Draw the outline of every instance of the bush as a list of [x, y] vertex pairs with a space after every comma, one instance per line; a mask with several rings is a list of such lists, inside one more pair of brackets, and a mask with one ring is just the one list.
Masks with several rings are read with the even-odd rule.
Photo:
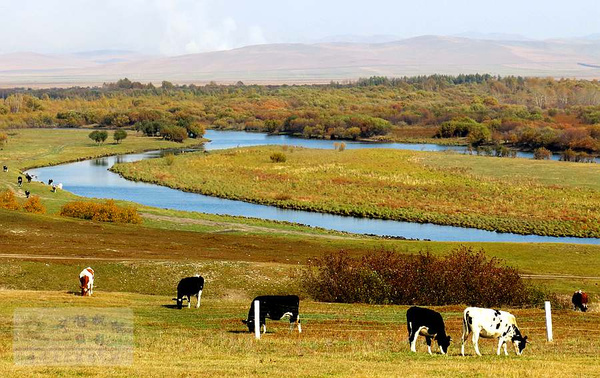
[[172, 153], [166, 153], [164, 157], [166, 164], [169, 166], [173, 165], [175, 158], [174, 154]]
[[139, 224], [143, 221], [134, 207], [124, 207], [116, 205], [113, 200], [108, 200], [105, 204], [88, 201], [77, 201], [68, 203], [62, 206], [60, 211], [60, 215], [69, 217], [106, 222], [129, 223]]
[[32, 213], [45, 214], [46, 210], [45, 206], [42, 204], [39, 196], [31, 196], [26, 202], [23, 208], [26, 211]]
[[0, 208], [11, 210], [18, 210], [20, 207], [13, 192], [10, 190], [5, 190], [0, 196]]
[[281, 163], [286, 162], [287, 158], [285, 154], [281, 152], [274, 152], [274, 153], [270, 155], [270, 160], [274, 163]]
[[185, 128], [178, 126], [173, 126], [163, 125], [160, 130], [161, 135], [165, 140], [177, 142], [181, 143], [188, 138], [188, 132]]
[[351, 258], [344, 252], [334, 253], [310, 261], [302, 276], [303, 285], [310, 296], [319, 301], [351, 303], [357, 302], [379, 304], [428, 305], [443, 305], [462, 304], [487, 307], [537, 305], [546, 294], [537, 289], [527, 286], [515, 268], [504, 266], [495, 258], [488, 258], [483, 251], [475, 251], [469, 247], [461, 246], [444, 257], [436, 257], [427, 252], [416, 255], [404, 255], [394, 252], [382, 250], [361, 258]]
[[113, 137], [116, 143], [121, 143], [119, 142], [125, 139], [126, 139], [128, 134], [127, 133], [125, 130], [116, 130], [113, 135]]
[[89, 138], [96, 142], [98, 144], [102, 143], [108, 138], [108, 134], [106, 131], [94, 130], [96, 131], [92, 131], [89, 135]]
[[552, 155], [551, 151], [543, 147], [542, 147], [535, 149], [533, 155], [535, 160], [546, 160], [551, 159]]

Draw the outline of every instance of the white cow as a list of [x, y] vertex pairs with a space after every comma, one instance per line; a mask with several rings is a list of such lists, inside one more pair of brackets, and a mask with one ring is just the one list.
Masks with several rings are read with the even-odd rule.
[[90, 266], [82, 270], [79, 276], [80, 284], [82, 292], [81, 291], [82, 296], [91, 296], [93, 292], [94, 278], [94, 271]]
[[488, 338], [499, 338], [497, 353], [500, 356], [501, 347], [504, 346], [505, 355], [508, 355], [506, 342], [511, 341], [514, 346], [516, 354], [520, 356], [525, 348], [527, 341], [527, 336], [523, 337], [517, 325], [515, 317], [508, 312], [491, 309], [471, 307], [464, 309], [463, 320], [463, 328], [461, 353], [464, 357], [465, 343], [469, 334], [473, 333], [472, 339], [477, 356], [481, 356], [478, 346], [479, 337]]

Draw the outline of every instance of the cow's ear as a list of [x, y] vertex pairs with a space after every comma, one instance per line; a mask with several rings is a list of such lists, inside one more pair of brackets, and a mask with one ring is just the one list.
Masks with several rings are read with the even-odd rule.
[[241, 320], [243, 324], [247, 324], [247, 320]]

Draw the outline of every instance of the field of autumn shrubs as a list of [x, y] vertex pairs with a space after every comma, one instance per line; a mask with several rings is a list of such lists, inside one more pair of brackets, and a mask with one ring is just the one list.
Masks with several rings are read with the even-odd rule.
[[112, 200], [108, 200], [104, 203], [100, 203], [89, 201], [76, 201], [70, 202], [62, 206], [59, 214], [62, 216], [105, 222], [128, 223], [132, 223], [137, 224], [142, 223], [142, 219], [134, 207], [119, 206]]
[[115, 129], [133, 128], [149, 136], [162, 136], [168, 140], [180, 141], [184, 138], [201, 136], [205, 127], [300, 135], [309, 138], [421, 141], [436, 138], [444, 143], [470, 143], [474, 145], [497, 145], [530, 150], [545, 148], [552, 151], [572, 150], [576, 153], [598, 154], [600, 150], [600, 84], [596, 81], [489, 76], [476, 74], [453, 76], [440, 75], [398, 78], [373, 77], [346, 84], [275, 86], [210, 84], [203, 86], [189, 85], [177, 86], [165, 81], [161, 88], [124, 79], [95, 88], [39, 89], [0, 89], [0, 128], [33, 127], [79, 127], [89, 125]]
[[516, 307], [540, 305], [549, 296], [540, 289], [525, 283], [515, 268], [502, 265], [498, 259], [487, 257], [482, 249], [476, 252], [473, 248], [462, 246], [443, 256], [436, 256], [424, 251], [415, 255], [400, 254], [392, 251], [380, 250], [362, 257], [352, 257], [343, 251], [316, 258], [310, 261], [302, 277], [302, 285], [311, 297], [317, 300], [327, 302], [417, 305], [425, 305], [436, 306], [462, 304], [487, 307], [500, 307], [505, 306]]

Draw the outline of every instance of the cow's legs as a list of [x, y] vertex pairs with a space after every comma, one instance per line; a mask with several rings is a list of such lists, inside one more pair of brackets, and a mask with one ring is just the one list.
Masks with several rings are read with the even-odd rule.
[[427, 336], [426, 337], [426, 342], [428, 346], [428, 352], [431, 356], [432, 355], [431, 344], [432, 340], [431, 337]]
[[191, 295], [187, 295], [188, 302], [188, 306], [186, 307], [191, 308]]
[[498, 347], [497, 351], [497, 355], [500, 355], [501, 351], [501, 348], [504, 343], [503, 337], [499, 337]]
[[202, 290], [200, 290], [197, 295], [197, 301], [196, 308], [199, 308], [200, 306], [201, 297], [202, 293]]
[[263, 325], [262, 323], [263, 333], [264, 334], [265, 334], [267, 329], [266, 328], [266, 321]]
[[412, 352], [416, 352], [416, 342], [420, 333], [421, 330], [426, 327], [422, 326], [424, 327], [421, 327], [415, 331], [411, 340], [410, 339], [411, 345], [411, 350]]
[[506, 356], [508, 356], [507, 347], [507, 345], [506, 340], [503, 345], [504, 345], [504, 352]]
[[472, 340], [473, 342], [475, 351], [478, 356], [482, 356], [479, 350], [478, 345], [479, 336], [479, 332], [473, 332]]
[[468, 338], [469, 334], [469, 330], [465, 329], [464, 328], [463, 333], [461, 339], [461, 355], [464, 356], [465, 356], [465, 344]]
[[296, 323], [298, 328], [298, 332], [301, 333], [302, 331], [300, 321], [300, 316], [298, 315], [296, 319]]

